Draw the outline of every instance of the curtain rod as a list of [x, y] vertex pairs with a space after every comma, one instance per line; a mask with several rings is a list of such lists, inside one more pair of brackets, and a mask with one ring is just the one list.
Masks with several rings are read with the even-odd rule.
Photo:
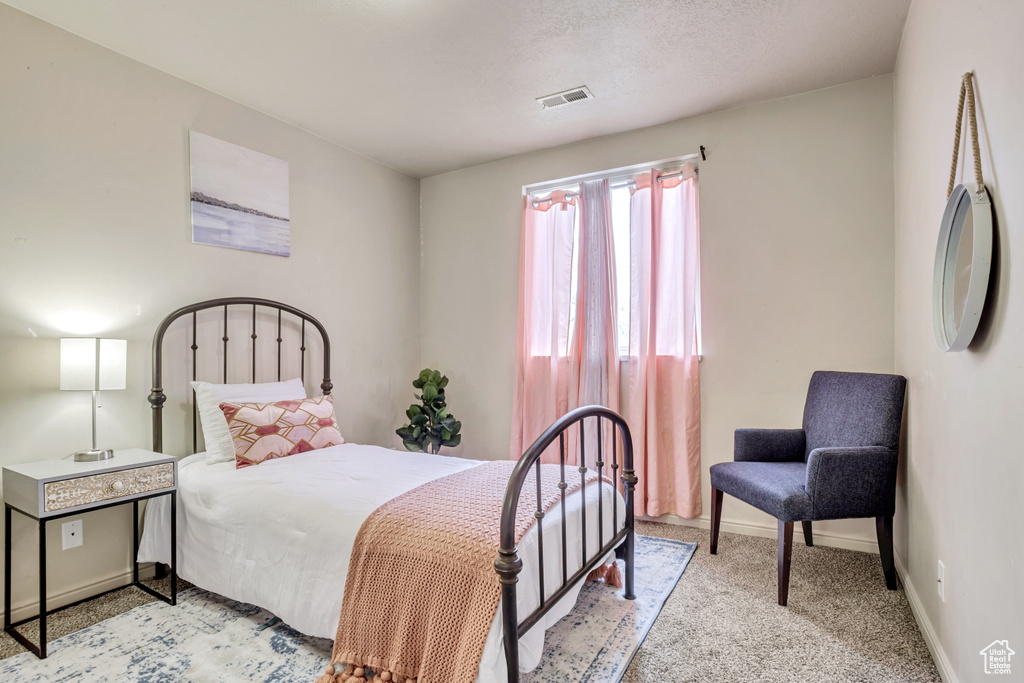
[[[629, 181], [610, 184], [610, 189], [620, 189], [626, 187], [636, 187], [636, 180]], [[660, 182], [665, 179], [670, 179], [682, 176], [685, 170], [681, 170], [676, 172], [659, 176], [658, 181]], [[540, 204], [552, 201], [552, 197], [547, 197], [540, 199], [533, 199], [532, 204], [535, 208]], [[570, 191], [565, 193], [565, 198], [574, 198], [579, 196], [580, 190]], [[699, 173], [699, 169], [694, 169], [695, 175]]]
[[607, 178], [613, 183], [623, 180], [631, 179], [638, 174], [652, 170], [674, 170], [684, 164], [692, 162], [697, 166], [700, 161], [706, 161], [706, 148], [700, 144], [699, 151], [684, 155], [656, 160], [590, 173], [550, 180], [546, 182], [532, 184], [523, 186], [524, 194], [533, 196], [551, 191], [569, 189], [576, 190], [581, 182], [586, 180]]

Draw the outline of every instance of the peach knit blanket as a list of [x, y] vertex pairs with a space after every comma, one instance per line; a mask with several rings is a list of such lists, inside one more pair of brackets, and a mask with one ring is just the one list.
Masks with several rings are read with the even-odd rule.
[[[498, 556], [500, 515], [505, 490], [515, 462], [490, 462], [424, 484], [381, 505], [364, 522], [354, 543], [331, 665], [338, 664], [336, 677], [330, 667], [317, 683], [380, 681], [431, 683], [473, 683], [500, 598], [500, 585], [492, 563]], [[532, 474], [520, 497], [515, 536], [517, 543], [535, 520], [537, 493]], [[546, 510], [560, 499], [558, 465], [541, 465], [541, 508]], [[580, 489], [579, 477], [570, 477], [567, 493]], [[596, 479], [596, 472], [587, 472], [587, 483]]]

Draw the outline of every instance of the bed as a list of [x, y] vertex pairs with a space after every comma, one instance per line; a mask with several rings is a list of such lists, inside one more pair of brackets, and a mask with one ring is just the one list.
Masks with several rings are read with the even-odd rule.
[[[199, 448], [199, 417], [188, 393], [169, 403], [191, 414], [191, 451], [179, 464], [178, 547], [177, 574], [201, 588], [266, 609], [300, 632], [330, 639], [336, 635], [351, 547], [362, 522], [380, 505], [427, 482], [479, 465], [480, 461], [347, 443], [235, 470], [234, 462], [208, 464]], [[628, 429], [621, 417], [604, 407], [592, 406], [573, 411], [551, 426], [527, 451], [513, 469], [503, 500], [499, 549], [494, 565], [502, 594], [477, 672], [476, 683], [515, 681], [540, 662], [545, 630], [570, 611], [589, 572], [617, 554], [625, 561], [623, 598], [633, 600], [633, 488], [636, 484]], [[217, 329], [214, 375], [225, 383], [238, 368], [229, 364], [230, 338], [238, 335], [239, 320], [246, 323], [245, 382], [288, 377], [288, 360], [297, 360], [303, 382], [316, 343], [323, 362], [321, 392], [331, 394], [330, 340], [324, 327], [311, 315], [280, 302], [247, 297], [203, 301], [174, 311], [158, 327], [153, 344], [153, 450], [163, 452], [163, 412], [168, 399], [164, 386], [165, 340], [175, 336], [187, 343], [184, 353], [172, 353], [172, 371], [199, 379], [203, 365], [199, 357], [210, 345], [200, 340], [202, 330]], [[541, 455], [560, 465], [562, 496], [551, 509], [534, 511], [536, 521], [516, 545], [513, 534], [520, 490], [539, 481]], [[168, 524], [170, 505], [149, 503], [138, 561], [171, 564]], [[568, 495], [563, 484], [587, 471], [569, 463], [568, 453], [575, 447], [603, 476]], [[291, 328], [300, 352], [289, 357], [285, 342]], [[259, 351], [260, 336], [272, 339]]]

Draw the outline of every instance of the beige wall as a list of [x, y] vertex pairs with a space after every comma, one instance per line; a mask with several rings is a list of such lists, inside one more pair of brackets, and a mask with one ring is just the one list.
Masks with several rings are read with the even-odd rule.
[[[704, 496], [708, 496], [707, 467], [732, 458], [732, 433], [738, 427], [799, 427], [807, 383], [813, 369], [893, 371], [893, 272], [892, 78], [884, 76], [829, 89], [576, 144], [422, 179], [421, 188], [422, 257], [422, 363], [437, 366], [450, 376], [450, 406], [463, 422], [463, 455], [491, 459], [508, 457], [516, 323], [518, 260], [522, 185], [687, 154], [705, 144], [709, 158], [700, 165], [700, 204], [702, 229], [703, 320], [702, 409]], [[732, 498], [725, 503], [725, 529], [776, 534], [772, 518]], [[863, 520], [820, 523], [820, 533], [844, 536], [832, 541], [870, 550], [874, 543], [873, 526]]]
[[[318, 315], [335, 337], [333, 372], [342, 427], [353, 440], [392, 445], [396, 417], [411, 397], [408, 383], [422, 364], [437, 365], [451, 377], [451, 407], [465, 423], [462, 456], [506, 458], [512, 395], [520, 205], [522, 185], [709, 149], [701, 168], [704, 311], [703, 428], [704, 492], [709, 465], [731, 459], [732, 430], [741, 426], [781, 427], [798, 425], [807, 378], [817, 368], [900, 372], [909, 376], [907, 452], [901, 467], [897, 551], [911, 600], [945, 675], [964, 681], [982, 679], [979, 649], [996, 638], [1024, 644], [1022, 568], [1021, 421], [1024, 318], [1012, 305], [1024, 287], [1009, 268], [1021, 249], [1013, 228], [1024, 215], [1018, 181], [1024, 173], [1024, 137], [1018, 128], [1024, 93], [1013, 67], [1024, 55], [1015, 30], [1024, 23], [1024, 7], [1008, 0], [964, 9], [949, 0], [917, 0], [910, 13], [895, 78], [884, 76], [808, 94], [580, 143], [416, 181], [280, 122], [146, 67], [0, 5], [0, 397], [1, 465], [63, 455], [88, 443], [88, 396], [57, 391], [58, 337], [79, 331], [68, 313], [104, 321], [94, 332], [129, 339], [129, 389], [105, 394], [100, 441], [116, 448], [149, 444], [149, 343], [157, 321], [176, 305], [220, 295], [255, 295], [285, 300]], [[973, 67], [977, 74], [986, 178], [995, 199], [998, 237], [993, 292], [977, 341], [965, 354], [940, 354], [931, 338], [930, 301], [934, 241], [942, 208], [958, 74]], [[293, 257], [285, 259], [189, 243], [187, 132], [191, 128], [290, 161]], [[85, 547], [61, 552], [58, 524], [51, 529], [50, 594], [74, 597], [76, 588], [119, 581], [128, 567], [130, 519], [125, 509], [85, 515]], [[33, 527], [18, 520], [14, 540], [20, 552], [14, 570], [16, 605], [30, 603], [35, 580]], [[869, 550], [875, 540], [868, 522], [820, 523], [825, 541]], [[772, 534], [771, 519], [731, 498], [725, 508], [726, 529]], [[940, 601], [934, 589], [936, 560], [946, 563], [947, 599]], [[895, 91], [895, 177], [891, 166]]]
[[[101, 445], [146, 447], [150, 442], [148, 395], [151, 337], [159, 320], [177, 306], [216, 296], [247, 295], [283, 300], [315, 314], [334, 336], [333, 374], [340, 421], [346, 436], [357, 441], [395, 445], [393, 430], [412, 389], [407, 386], [419, 368], [418, 225], [419, 182], [292, 127], [118, 55], [0, 4], [0, 432], [4, 437], [0, 465], [57, 457], [89, 444], [89, 394], [58, 391], [58, 337], [84, 331], [129, 339], [128, 390], [105, 393], [100, 427]], [[291, 258], [190, 244], [187, 130], [194, 129], [290, 162]], [[130, 552], [130, 508], [85, 515], [84, 547], [61, 552], [59, 524], [50, 525], [50, 590], [60, 596], [82, 583], [107, 582], [127, 569]], [[19, 520], [15, 528], [17, 560], [13, 574], [17, 604], [32, 598], [35, 579], [35, 529]], [[75, 326], [74, 315], [103, 319], [92, 331]]]
[[[1024, 403], [1024, 280], [1011, 269], [1024, 258], [1021, 227], [1024, 217], [1024, 132], [1022, 128], [1024, 93], [1020, 72], [1024, 51], [1019, 32], [1024, 23], [1024, 5], [1016, 0], [960, 2], [949, 0], [916, 0], [909, 14], [895, 75], [896, 193], [896, 369], [909, 377], [908, 445], [899, 498], [897, 550], [923, 628], [947, 677], [967, 681], [984, 680], [980, 650], [996, 639], [1007, 639], [1017, 654], [1011, 662], [1018, 678], [1024, 670], [1024, 433], [1021, 407]], [[976, 73], [984, 178], [994, 201], [997, 245], [989, 299], [975, 343], [964, 353], [940, 353], [932, 337], [931, 304], [934, 249], [944, 204], [960, 75], [971, 69]], [[946, 599], [943, 603], [936, 592], [936, 569], [940, 559], [946, 566]]]

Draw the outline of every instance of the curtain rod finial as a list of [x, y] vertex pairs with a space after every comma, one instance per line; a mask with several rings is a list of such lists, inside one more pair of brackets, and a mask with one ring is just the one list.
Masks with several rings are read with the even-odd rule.
[[706, 161], [706, 153], [705, 147], [704, 145], [700, 145], [700, 152], [702, 161]]

